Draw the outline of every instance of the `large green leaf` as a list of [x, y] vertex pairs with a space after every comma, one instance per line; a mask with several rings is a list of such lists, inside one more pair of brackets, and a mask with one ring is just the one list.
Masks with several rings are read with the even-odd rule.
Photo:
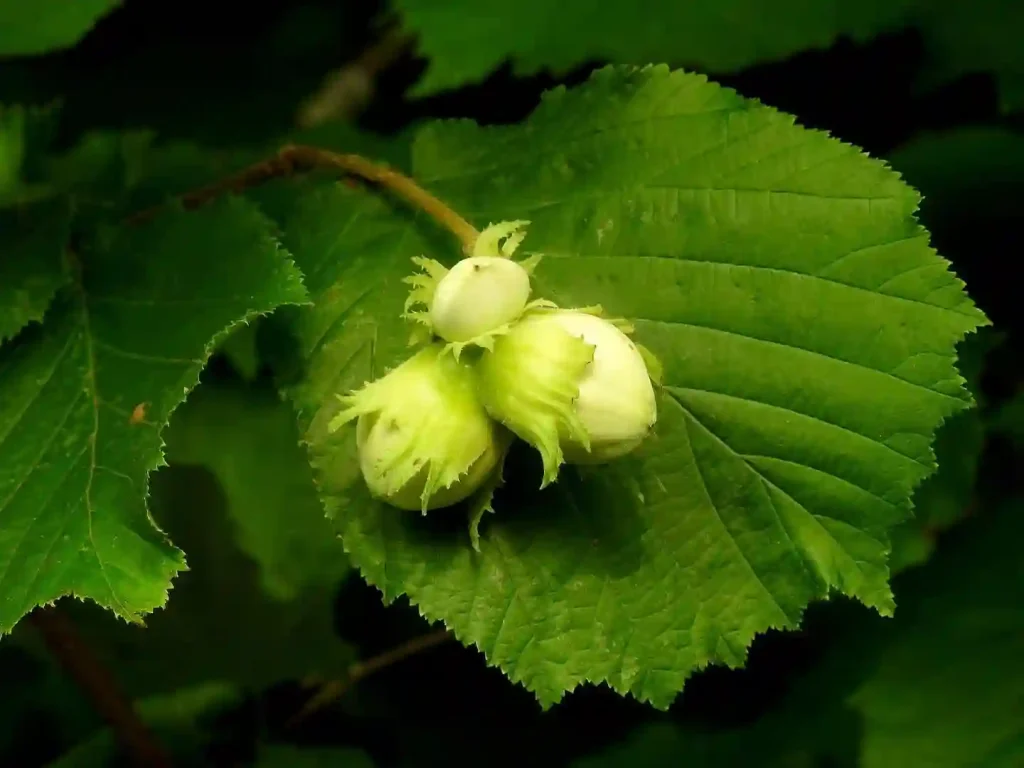
[[22, 0], [0, 0], [0, 56], [35, 55], [73, 46], [87, 33], [99, 19], [121, 5], [122, 0], [33, 0], [29, 3]]
[[517, 73], [529, 74], [548, 67], [559, 74], [588, 61], [603, 59], [622, 64], [645, 64], [652, 61], [667, 61], [694, 66], [706, 72], [731, 72], [759, 62], [784, 58], [805, 49], [828, 46], [843, 34], [860, 39], [901, 24], [917, 0], [882, 2], [878, 0], [783, 0], [767, 4], [751, 0], [719, 0], [715, 2], [679, 2], [675, 0], [647, 0], [641, 3], [629, 0], [573, 0], [556, 4], [535, 0], [526, 3], [509, 0], [458, 0], [440, 3], [429, 0], [397, 0], [408, 26], [418, 34], [422, 53], [431, 59], [426, 74], [416, 87], [417, 93], [428, 93], [479, 80], [509, 57]]
[[131, 622], [164, 603], [171, 578], [184, 567], [183, 556], [150, 521], [145, 505], [148, 473], [162, 462], [160, 430], [194, 384], [216, 338], [239, 321], [306, 298], [298, 270], [269, 233], [266, 219], [249, 204], [234, 198], [189, 214], [175, 209], [143, 224], [105, 233], [96, 244], [77, 255], [74, 283], [59, 293], [41, 325], [31, 327], [0, 351], [0, 632], [8, 632], [28, 610], [69, 594], [91, 599]]
[[893, 610], [887, 569], [888, 529], [908, 516], [912, 489], [934, 466], [931, 444], [938, 423], [970, 402], [954, 363], [956, 341], [985, 321], [913, 216], [919, 197], [881, 163], [826, 135], [795, 126], [792, 119], [696, 76], [659, 68], [601, 70], [583, 88], [550, 92], [523, 126], [484, 129], [463, 121], [425, 126], [414, 146], [413, 173], [474, 223], [531, 218], [524, 250], [546, 254], [535, 276], [536, 293], [567, 306], [602, 303], [612, 315], [633, 320], [639, 341], [659, 355], [666, 369], [656, 433], [635, 457], [601, 467], [565, 470], [556, 486], [536, 493], [539, 477], [517, 466], [484, 527], [480, 555], [470, 550], [460, 511], [419, 517], [372, 502], [358, 473], [352, 429], [330, 434], [325, 427], [341, 406], [336, 397], [402, 360], [409, 330], [400, 319], [410, 257], [423, 253], [451, 263], [457, 247], [363, 192], [336, 183], [298, 201], [285, 225], [285, 239], [307, 276], [316, 308], [300, 313], [295, 329], [307, 370], [291, 388], [324, 501], [356, 566], [390, 600], [405, 592], [429, 620], [443, 619], [458, 637], [550, 704], [584, 681], [601, 682], [664, 708], [693, 671], [710, 663], [741, 665], [753, 636], [772, 627], [796, 627], [808, 602], [841, 591], [887, 614]]

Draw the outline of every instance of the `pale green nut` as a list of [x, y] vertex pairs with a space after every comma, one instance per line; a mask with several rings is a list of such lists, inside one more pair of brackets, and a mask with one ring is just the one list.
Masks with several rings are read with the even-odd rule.
[[526, 306], [531, 290], [529, 273], [519, 264], [504, 257], [472, 256], [457, 262], [438, 283], [430, 310], [430, 323], [436, 335], [449, 342], [466, 342], [489, 333], [519, 317]]
[[575, 403], [576, 412], [589, 438], [589, 446], [575, 440], [563, 440], [562, 447], [567, 462], [576, 464], [605, 462], [623, 456], [637, 447], [650, 432], [657, 420], [657, 409], [654, 389], [645, 359], [633, 341], [613, 323], [591, 314], [567, 311], [552, 313], [551, 320], [572, 336], [594, 346], [593, 359], [579, 381], [579, 393]]
[[348, 407], [331, 420], [328, 429], [333, 432], [356, 418], [356, 439], [361, 473], [372, 496], [400, 509], [427, 511], [457, 504], [479, 490], [499, 469], [509, 440], [503, 429], [490, 418], [476, 397], [474, 373], [465, 365], [444, 352], [444, 346], [436, 343], [424, 348], [388, 374], [339, 399]]
[[582, 464], [603, 463], [622, 456], [636, 448], [650, 432], [657, 419], [654, 387], [642, 352], [617, 325], [588, 311], [543, 309], [529, 312], [481, 356], [477, 364], [481, 400], [491, 415], [540, 452], [544, 466], [543, 487], [556, 480], [562, 462]]
[[[412, 259], [422, 271], [405, 279], [412, 287], [405, 305], [406, 317], [422, 324], [430, 334], [447, 341], [458, 357], [463, 348], [471, 344], [487, 348], [493, 343], [493, 337], [507, 331], [529, 306], [547, 302], [530, 302], [531, 274], [540, 257], [535, 256], [520, 262], [511, 261], [512, 256], [525, 236], [526, 221], [510, 221], [490, 225], [480, 233], [470, 254], [449, 269], [433, 259], [419, 257]], [[425, 309], [409, 311], [419, 304]]]

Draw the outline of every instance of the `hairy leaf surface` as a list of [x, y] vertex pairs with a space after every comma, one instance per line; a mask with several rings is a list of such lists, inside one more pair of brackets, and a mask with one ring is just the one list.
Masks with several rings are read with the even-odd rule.
[[73, 283], [59, 292], [42, 324], [31, 327], [0, 351], [0, 632], [8, 632], [28, 610], [69, 594], [91, 599], [132, 622], [164, 603], [171, 578], [185, 566], [182, 555], [154, 526], [146, 510], [147, 474], [162, 463], [160, 432], [174, 409], [194, 385], [216, 338], [238, 322], [306, 298], [298, 270], [269, 233], [267, 220], [248, 203], [233, 198], [189, 214], [175, 209], [145, 223], [108, 232], [76, 256]]
[[451, 240], [362, 192], [336, 183], [302, 198], [288, 213], [284, 238], [306, 275], [316, 307], [300, 313], [294, 326], [306, 370], [291, 388], [323, 498], [354, 562], [389, 601], [404, 592], [430, 620], [440, 619], [548, 705], [584, 681], [601, 682], [665, 708], [692, 672], [710, 663], [741, 665], [753, 636], [768, 629], [796, 627], [808, 602], [841, 591], [888, 615], [894, 606], [888, 583], [888, 529], [909, 516], [912, 489], [935, 467], [930, 443], [940, 421], [971, 403], [955, 365], [955, 344], [985, 321], [913, 216], [919, 197], [883, 164], [822, 133], [801, 129], [788, 117], [693, 75], [658, 68], [602, 70], [579, 89], [552, 91], [524, 125], [485, 129], [467, 122], [440, 122], [421, 129], [414, 146], [413, 171], [421, 182], [480, 227], [498, 220], [532, 219], [522, 251], [545, 254], [535, 275], [535, 293], [566, 306], [602, 303], [611, 316], [627, 317], [665, 366], [656, 433], [634, 457], [604, 466], [564, 470], [557, 484], [541, 493], [531, 453], [523, 451], [483, 528], [480, 555], [468, 547], [463, 510], [420, 517], [372, 502], [358, 472], [353, 428], [329, 434], [325, 427], [341, 406], [334, 394], [359, 386], [404, 359], [409, 328], [399, 320], [412, 256], [424, 254], [452, 263], [457, 250]]

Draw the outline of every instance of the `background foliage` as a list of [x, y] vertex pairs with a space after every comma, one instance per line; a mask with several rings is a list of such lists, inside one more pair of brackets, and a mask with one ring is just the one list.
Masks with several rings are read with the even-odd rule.
[[[333, 766], [512, 765], [1018, 766], [1024, 762], [1024, 562], [1016, 551], [1024, 520], [1019, 472], [1024, 446], [1024, 370], [1017, 302], [1024, 200], [1024, 14], [1011, 0], [632, 2], [266, 2], [240, 15], [221, 2], [10, 2], [0, 4], [0, 633], [0, 765], [114, 766], [126, 759], [98, 704], [63, 671], [36, 607], [73, 591], [57, 605], [98, 668], [110, 674], [177, 765]], [[413, 254], [454, 259], [452, 241], [420, 215], [364, 188], [314, 174], [275, 181], [187, 212], [175, 202], [126, 225], [126, 218], [267, 156], [288, 141], [359, 153], [407, 172], [480, 227], [496, 219], [531, 218], [527, 249], [544, 252], [537, 290], [566, 304], [598, 301], [628, 318], [668, 365], [656, 446], [602, 473], [578, 473], [537, 495], [530, 456], [513, 456], [514, 486], [484, 526], [480, 559], [471, 557], [460, 521], [400, 517], [369, 501], [352, 471], [349, 435], [325, 435], [331, 393], [358, 384], [404, 356], [407, 330], [396, 320]]]

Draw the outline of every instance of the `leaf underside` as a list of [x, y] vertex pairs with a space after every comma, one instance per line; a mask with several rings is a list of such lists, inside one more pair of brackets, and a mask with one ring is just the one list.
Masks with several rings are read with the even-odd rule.
[[416, 94], [427, 94], [481, 80], [509, 58], [516, 74], [532, 74], [547, 68], [560, 75], [595, 59], [630, 66], [655, 61], [671, 61], [697, 67], [704, 72], [732, 72], [757, 63], [778, 60], [808, 49], [827, 47], [842, 35], [859, 40], [904, 25], [919, 0], [863, 0], [854, 4], [843, 0], [777, 0], [768, 6], [755, 0], [718, 0], [713, 3], [685, 3], [672, 0], [647, 0], [639, 10], [635, 0], [571, 0], [556, 5], [539, 0], [460, 0], [438, 3], [427, 0], [396, 0], [407, 26], [416, 32], [421, 52], [430, 60], [429, 67], [414, 87]]
[[478, 225], [521, 217], [532, 221], [523, 249], [545, 255], [534, 276], [534, 294], [570, 307], [597, 304], [636, 326], [635, 337], [665, 364], [656, 431], [635, 456], [604, 466], [564, 471], [558, 483], [542, 492], [531, 466], [510, 470], [481, 531], [480, 554], [472, 552], [457, 508], [420, 518], [371, 501], [359, 474], [352, 429], [326, 432], [338, 408], [336, 396], [382, 374], [407, 356], [408, 327], [400, 318], [409, 256], [422, 254], [451, 265], [458, 248], [423, 220], [410, 227], [408, 213], [339, 184], [309, 185], [283, 221], [284, 239], [306, 276], [315, 307], [297, 314], [293, 328], [306, 369], [287, 391], [297, 408], [323, 500], [355, 565], [390, 600], [405, 593], [428, 619], [440, 620], [548, 706], [584, 681], [607, 683], [616, 690], [667, 708], [689, 675], [708, 664], [741, 665], [756, 633], [797, 626], [808, 603], [837, 591], [891, 614], [887, 530], [908, 517], [913, 487], [935, 467], [930, 443], [941, 420], [971, 404], [955, 365], [955, 344], [985, 322], [913, 216], [920, 198], [887, 167], [851, 147], [695, 75], [654, 67], [601, 69], [584, 87], [549, 92], [536, 112], [520, 126], [482, 128], [465, 121], [437, 122], [419, 130], [411, 170], [422, 184]]
[[452, 0], [441, 4], [428, 0], [396, 0], [408, 28], [416, 33], [419, 51], [430, 61], [425, 73], [412, 87], [419, 96], [478, 82], [506, 63], [516, 75], [532, 75], [548, 69], [558, 77], [599, 60], [618, 65], [640, 65], [655, 61], [675, 62], [708, 74], [730, 73], [834, 45], [845, 38], [861, 44], [884, 34], [914, 28], [920, 36], [926, 57], [919, 84], [930, 88], [965, 75], [993, 74], [1004, 113], [1019, 111], [1024, 103], [1024, 49], [1019, 40], [1024, 7], [1014, 0], [978, 0], [969, 4], [952, 0], [777, 0], [769, 5], [755, 0], [718, 0], [712, 3], [687, 3], [674, 0], [646, 0], [638, 10], [636, 0], [569, 0], [556, 5], [539, 0]]

